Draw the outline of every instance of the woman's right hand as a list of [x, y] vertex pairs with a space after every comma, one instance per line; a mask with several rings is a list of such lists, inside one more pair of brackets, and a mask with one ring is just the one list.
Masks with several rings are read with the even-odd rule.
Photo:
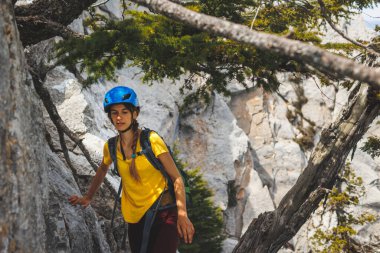
[[74, 206], [79, 204], [80, 205], [85, 208], [90, 204], [91, 200], [92, 199], [90, 199], [85, 195], [84, 197], [80, 197], [76, 195], [73, 195], [69, 197], [68, 201], [73, 205], [74, 205]]

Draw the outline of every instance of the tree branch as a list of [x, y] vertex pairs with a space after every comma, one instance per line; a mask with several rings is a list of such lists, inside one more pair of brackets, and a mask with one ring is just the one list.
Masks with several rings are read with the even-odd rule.
[[83, 0], [79, 1], [73, 0], [34, 0], [31, 4], [27, 5], [16, 6], [14, 10], [21, 39], [24, 46], [38, 43], [39, 42], [55, 36], [61, 36], [64, 38], [75, 37], [80, 36], [66, 27], [68, 25], [72, 22], [85, 10], [91, 6], [97, 0]]
[[105, 1], [98, 3], [92, 4], [91, 7], [97, 7], [101, 5], [105, 4], [111, 0], [105, 0]]
[[368, 14], [364, 12], [363, 11], [364, 14], [372, 18], [380, 19], [380, 16], [373, 16]]
[[75, 0], [36, 0], [28, 5], [16, 6], [15, 10], [15, 14], [17, 17], [26, 16], [42, 16], [49, 20], [53, 22], [59, 23], [66, 26], [70, 24], [74, 20], [85, 10], [91, 6], [97, 0], [83, 0], [79, 1]]
[[346, 35], [346, 34], [337, 27], [335, 25], [329, 16], [328, 17], [327, 11], [328, 11], [323, 1], [322, 0], [318, 0], [318, 2], [321, 8], [321, 11], [322, 15], [324, 18], [335, 31], [345, 39], [357, 46], [361, 47], [369, 53], [375, 56], [380, 57], [380, 53], [377, 52], [371, 49], [355, 40]]
[[[285, 227], [286, 231], [291, 233], [292, 237], [298, 232], [298, 228], [300, 227], [300, 223], [304, 224], [304, 223], [309, 217], [311, 213], [318, 208], [320, 202], [326, 195], [329, 191], [329, 189], [321, 188], [323, 187], [319, 187], [312, 192], [311, 192], [309, 196], [296, 212], [293, 214], [288, 223]], [[270, 245], [269, 252], [275, 252], [279, 249], [284, 245], [284, 241], [287, 242], [290, 238], [288, 237], [288, 233], [284, 233], [279, 235], [281, 236]]]
[[[60, 144], [62, 148], [64, 155], [68, 165], [73, 171], [74, 176], [76, 175], [76, 171], [71, 162], [68, 153], [64, 138], [64, 133], [78, 146], [89, 163], [95, 172], [98, 168], [98, 166], [92, 159], [89, 152], [82, 142], [80, 138], [65, 125], [58, 112], [56, 107], [53, 102], [49, 92], [46, 87], [43, 86], [43, 81], [45, 78], [48, 71], [45, 66], [40, 66], [32, 60], [32, 54], [29, 55], [27, 55], [27, 61], [30, 68], [30, 72], [32, 76], [34, 87], [38, 95], [42, 101], [44, 106], [48, 113], [50, 118], [55, 126], [59, 135]], [[110, 182], [105, 178], [104, 182], [107, 187], [113, 195], [116, 195], [116, 191]]]
[[42, 16], [28, 16], [24, 17], [16, 17], [16, 22], [17, 20], [18, 27], [20, 34], [20, 38], [24, 46], [35, 44], [43, 40], [45, 40], [55, 36], [60, 36], [66, 39], [74, 37], [78, 38], [83, 36], [75, 32], [63, 25], [59, 23], [49, 20]]
[[380, 71], [355, 62], [347, 58], [341, 57], [314, 46], [309, 45], [301, 42], [288, 39], [273, 35], [251, 30], [247, 27], [214, 17], [192, 11], [167, 0], [131, 0], [131, 1], [145, 6], [168, 17], [204, 31], [231, 39], [237, 41], [250, 44], [262, 50], [274, 52], [306, 63], [310, 65], [324, 73], [334, 74], [338, 78], [344, 78], [348, 77], [369, 84], [380, 91]]

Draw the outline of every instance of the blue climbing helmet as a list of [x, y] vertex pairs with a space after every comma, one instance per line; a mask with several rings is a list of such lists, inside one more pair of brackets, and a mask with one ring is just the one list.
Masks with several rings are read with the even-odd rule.
[[136, 107], [139, 107], [138, 99], [136, 94], [134, 90], [128, 87], [124, 86], [117, 86], [108, 91], [105, 95], [104, 101], [103, 102], [104, 110], [107, 114], [109, 111], [111, 106], [115, 104], [126, 103], [127, 103], [131, 104]]

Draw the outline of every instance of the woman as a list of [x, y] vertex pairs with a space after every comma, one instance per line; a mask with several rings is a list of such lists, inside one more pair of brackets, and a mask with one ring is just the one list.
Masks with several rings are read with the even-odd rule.
[[[167, 182], [161, 172], [153, 167], [143, 155], [137, 155], [141, 148], [139, 138], [141, 131], [138, 127], [137, 118], [140, 110], [137, 96], [133, 89], [123, 86], [119, 86], [108, 91], [105, 96], [104, 103], [104, 109], [119, 134], [117, 142], [117, 152], [118, 168], [122, 183], [122, 189], [121, 208], [123, 216], [128, 225], [128, 238], [133, 253], [139, 253], [141, 248], [145, 214], [160, 197], [162, 206], [174, 201], [167, 190]], [[173, 182], [175, 195], [175, 202], [176, 206], [165, 210], [159, 211], [156, 216], [150, 232], [150, 237], [148, 247], [148, 252], [161, 253], [175, 253], [178, 245], [178, 234], [187, 243], [191, 243], [195, 230], [187, 215], [184, 185], [180, 175], [166, 145], [159, 135], [153, 132], [149, 135], [154, 154], [160, 161]], [[90, 203], [95, 193], [103, 181], [112, 162], [107, 142], [103, 150], [103, 160], [94, 177], [86, 195], [82, 197], [74, 195], [69, 198], [70, 203], [74, 205], [78, 204], [87, 207]]]

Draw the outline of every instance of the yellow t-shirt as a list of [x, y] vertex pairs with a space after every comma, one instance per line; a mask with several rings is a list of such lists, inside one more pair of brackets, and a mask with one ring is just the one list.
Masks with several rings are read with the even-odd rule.
[[[137, 223], [156, 200], [164, 190], [166, 186], [166, 182], [165, 178], [160, 171], [153, 167], [144, 155], [140, 155], [135, 158], [135, 165], [142, 182], [138, 182], [132, 178], [129, 171], [129, 167], [132, 159], [123, 160], [122, 154], [119, 148], [117, 148], [117, 154], [118, 170], [122, 180], [122, 187], [121, 208], [123, 216], [126, 222], [131, 223]], [[151, 132], [150, 138], [152, 149], [156, 157], [168, 151], [168, 149], [161, 137], [156, 132]], [[112, 161], [109, 151], [108, 146], [106, 141], [103, 151], [103, 161], [107, 166], [111, 165]], [[136, 153], [141, 151], [140, 140], [137, 143]]]

